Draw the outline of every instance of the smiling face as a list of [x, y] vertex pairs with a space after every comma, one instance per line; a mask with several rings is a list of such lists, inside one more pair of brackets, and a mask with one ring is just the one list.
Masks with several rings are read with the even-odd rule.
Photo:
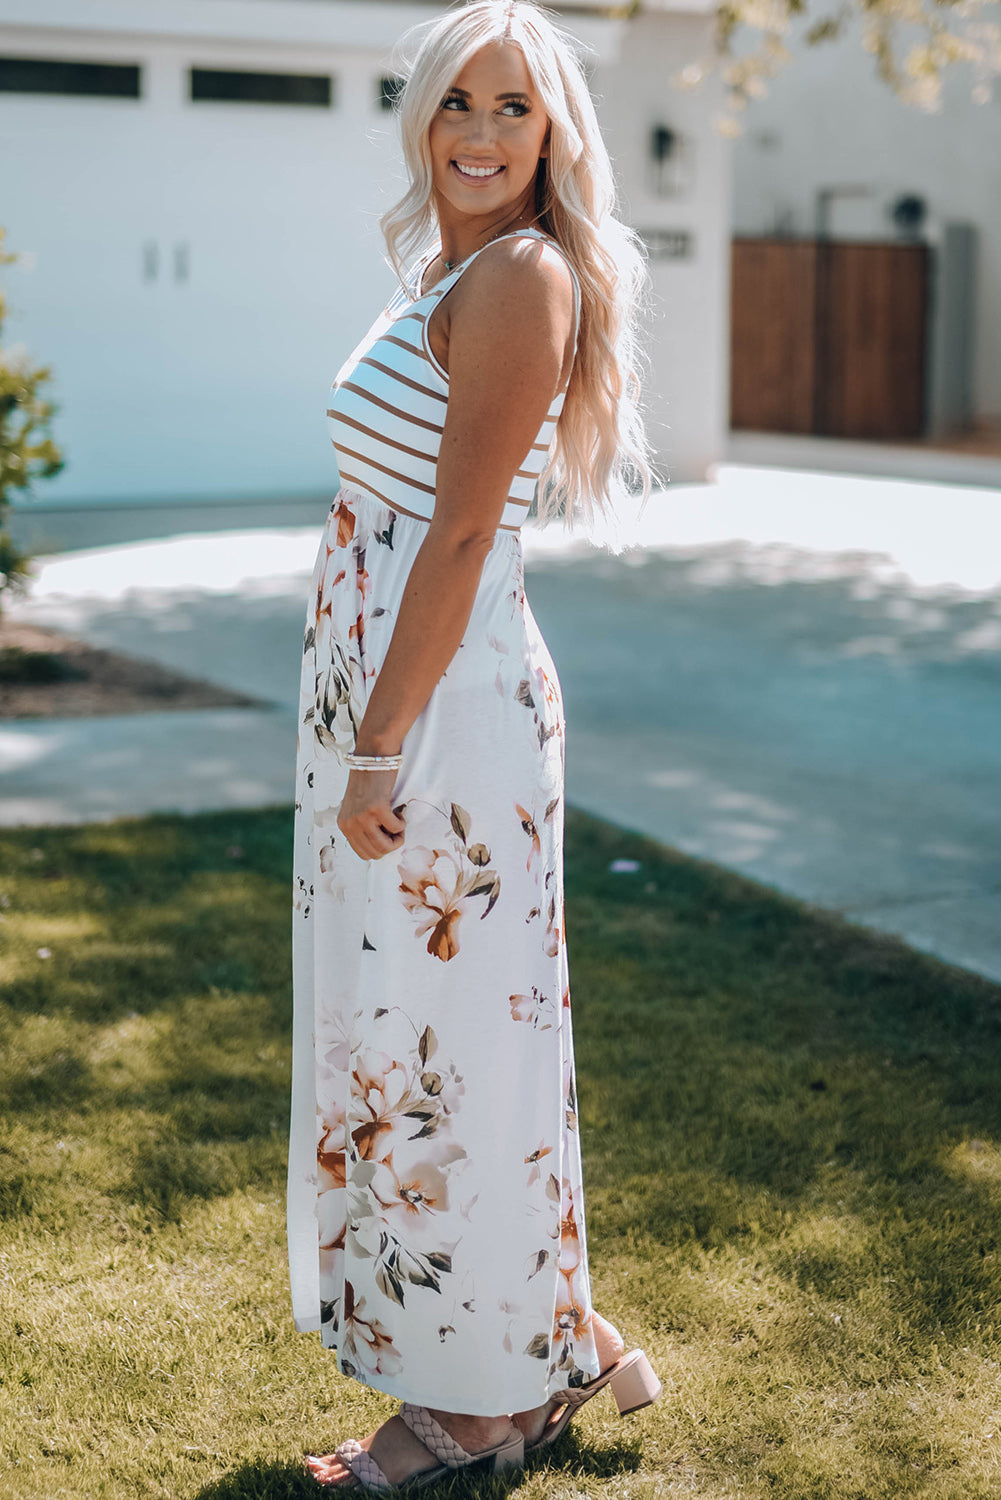
[[534, 211], [534, 190], [540, 156], [548, 155], [547, 137], [548, 118], [533, 84], [522, 52], [514, 45], [501, 41], [483, 46], [462, 69], [435, 115], [428, 134], [439, 220], [457, 222], [486, 216], [491, 223]]

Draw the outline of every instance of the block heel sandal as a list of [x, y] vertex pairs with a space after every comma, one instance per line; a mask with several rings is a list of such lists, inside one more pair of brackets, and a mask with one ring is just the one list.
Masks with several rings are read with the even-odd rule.
[[559, 1437], [579, 1408], [606, 1386], [610, 1387], [621, 1416], [625, 1416], [652, 1404], [662, 1392], [662, 1386], [643, 1350], [633, 1350], [622, 1357], [585, 1386], [563, 1389], [550, 1399], [559, 1402], [564, 1409], [553, 1414], [538, 1438], [525, 1444], [525, 1452], [550, 1445]]

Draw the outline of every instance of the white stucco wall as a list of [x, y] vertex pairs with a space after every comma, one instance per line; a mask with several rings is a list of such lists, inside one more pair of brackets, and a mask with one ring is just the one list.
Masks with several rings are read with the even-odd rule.
[[[342, 0], [80, 0], [0, 0], [0, 54], [142, 63], [145, 96], [139, 101], [0, 94], [1, 220], [11, 249], [27, 252], [26, 261], [3, 274], [12, 309], [7, 334], [55, 369], [56, 437], [68, 457], [66, 470], [43, 489], [48, 503], [320, 495], [336, 483], [324, 414], [330, 381], [393, 287], [376, 221], [403, 185], [393, 118], [378, 107], [376, 91], [393, 39], [436, 7]], [[633, 220], [640, 227], [689, 228], [696, 251], [691, 261], [654, 262], [653, 377], [647, 395], [655, 441], [672, 478], [704, 477], [706, 464], [720, 456], [724, 433], [727, 215], [726, 145], [709, 131], [710, 94], [670, 94], [664, 76], [707, 33], [705, 16], [657, 15], [632, 24], [576, 17], [571, 25], [600, 53], [593, 86]], [[187, 69], [195, 65], [334, 74], [336, 103], [333, 109], [193, 103], [187, 98]], [[674, 201], [653, 198], [644, 187], [648, 126], [659, 120], [698, 137], [699, 168], [691, 195]], [[155, 278], [143, 278], [152, 246], [159, 264]], [[178, 277], [178, 257], [188, 259], [188, 275]]]
[[783, 217], [795, 235], [813, 235], [816, 189], [841, 184], [865, 187], [866, 196], [837, 198], [832, 207], [831, 232], [838, 237], [888, 239], [897, 234], [887, 210], [904, 193], [922, 195], [928, 204], [927, 237], [934, 242], [942, 221], [963, 221], [978, 225], [978, 261], [974, 291], [976, 331], [972, 378], [974, 411], [983, 418], [1001, 417], [1001, 86], [990, 103], [981, 106], [970, 100], [971, 72], [964, 66], [947, 75], [942, 112], [930, 115], [900, 103], [877, 75], [874, 59], [863, 50], [858, 22], [836, 41], [809, 48], [801, 39], [808, 22], [799, 19], [788, 34], [795, 61], [769, 85], [768, 96], [752, 103], [743, 115], [746, 133], [733, 144], [734, 234], [771, 234]]
[[[682, 230], [691, 236], [691, 257], [678, 259], [651, 257], [652, 298], [648, 345], [652, 363], [647, 398], [650, 428], [666, 478], [703, 480], [708, 465], [722, 458], [729, 421], [729, 349], [731, 142], [711, 129], [710, 119], [721, 111], [722, 92], [717, 78], [692, 91], [670, 87], [668, 75], [708, 51], [710, 22], [703, 14], [648, 14], [629, 23], [618, 59], [598, 69], [596, 80], [603, 129], [622, 187], [626, 220], [639, 229]], [[653, 189], [649, 140], [654, 125], [666, 125], [680, 134], [692, 167], [678, 196], [659, 196]]]

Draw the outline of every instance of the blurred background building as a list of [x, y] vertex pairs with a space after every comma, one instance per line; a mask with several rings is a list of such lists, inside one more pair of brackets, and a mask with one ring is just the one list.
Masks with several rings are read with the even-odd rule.
[[969, 69], [945, 71], [941, 111], [931, 114], [903, 106], [877, 74], [874, 58], [862, 48], [857, 23], [835, 40], [810, 48], [803, 35], [818, 11], [795, 21], [788, 43], [795, 60], [747, 111], [745, 133], [735, 142], [733, 162], [732, 426], [875, 440], [935, 440], [1001, 453], [1001, 98], [973, 101]]
[[[36, 550], [160, 535], [185, 527], [320, 519], [337, 483], [323, 417], [330, 380], [393, 287], [377, 219], [403, 187], [392, 111], [391, 46], [407, 27], [441, 8], [395, 0], [0, 0], [0, 220], [23, 261], [4, 272], [11, 302], [10, 333], [52, 369], [65, 471], [15, 517], [15, 537]], [[946, 441], [1001, 422], [1001, 110], [971, 104], [963, 77], [947, 80], [947, 110], [931, 117], [903, 107], [879, 80], [856, 35], [813, 49], [792, 41], [796, 61], [748, 111], [746, 133], [733, 143], [713, 129], [722, 94], [717, 76], [695, 90], [671, 87], [670, 75], [711, 51], [713, 8], [702, 0], [651, 0], [634, 7], [583, 1], [556, 7], [592, 51], [592, 84], [630, 218], [650, 247], [652, 278], [650, 421], [663, 472], [673, 480], [701, 480], [743, 434], [769, 434], [775, 459], [783, 435], [919, 443]]]
[[[394, 287], [384, 256], [377, 217], [403, 190], [388, 68], [392, 44], [411, 23], [433, 15], [438, 7], [362, 0], [4, 0], [0, 4], [0, 216], [11, 248], [29, 255], [7, 273], [13, 333], [53, 369], [66, 468], [30, 513], [32, 544], [59, 532], [61, 508], [87, 506], [93, 542], [176, 528], [176, 506], [195, 504], [207, 525], [235, 524], [219, 507], [250, 507], [258, 521], [299, 503], [319, 519], [336, 483], [324, 416], [330, 380]], [[664, 84], [669, 65], [706, 45], [709, 22], [702, 0], [682, 0], [628, 21], [577, 3], [566, 20], [592, 50], [592, 81], [633, 222], [650, 241], [654, 282], [652, 416], [658, 448], [673, 478], [700, 477], [721, 452], [726, 426], [729, 201], [728, 144], [710, 130], [711, 90], [671, 95]], [[106, 524], [97, 511], [111, 503], [117, 514]], [[143, 510], [133, 522], [121, 509]]]

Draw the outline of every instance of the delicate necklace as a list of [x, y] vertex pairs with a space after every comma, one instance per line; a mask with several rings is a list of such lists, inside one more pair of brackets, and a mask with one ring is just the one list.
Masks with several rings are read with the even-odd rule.
[[[480, 249], [485, 248], [487, 244], [507, 233], [514, 233], [516, 230], [505, 229], [490, 237], [488, 239]], [[448, 273], [457, 265], [463, 263], [459, 261], [451, 261], [442, 257], [444, 267]], [[535, 226], [517, 226], [523, 228], [530, 228]], [[475, 254], [479, 252], [471, 252]]]

